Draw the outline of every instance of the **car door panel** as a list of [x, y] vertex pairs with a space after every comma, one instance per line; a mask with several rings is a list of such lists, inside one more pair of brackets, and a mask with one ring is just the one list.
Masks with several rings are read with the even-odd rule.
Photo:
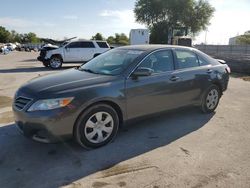
[[173, 91], [175, 86], [170, 79], [172, 75], [171, 73], [164, 74], [138, 78], [137, 81], [130, 77], [126, 82], [126, 90], [128, 118], [133, 118], [162, 111], [168, 109], [173, 108], [175, 104], [172, 99], [173, 95], [174, 95]]
[[181, 81], [177, 83], [176, 87], [180, 89], [176, 89], [176, 95], [174, 96], [174, 100], [177, 101], [178, 105], [183, 106], [184, 106], [196, 103], [199, 101], [201, 94], [203, 90], [203, 85], [207, 83], [208, 78], [207, 74], [204, 74], [204, 71], [202, 67], [200, 67], [198, 59], [196, 55], [196, 54], [189, 50], [185, 50], [181, 49], [183, 50], [174, 50], [175, 57], [175, 61], [177, 69], [174, 74], [178, 77], [181, 77]]
[[79, 58], [78, 61], [88, 61], [92, 59], [94, 55], [95, 51], [95, 44], [94, 46], [93, 42], [89, 41], [82, 41], [84, 42], [80, 42], [80, 51], [78, 55]]
[[71, 42], [73, 43], [69, 43], [64, 49], [64, 62], [73, 62], [77, 61], [77, 57], [80, 55], [78, 55], [80, 50], [79, 45], [79, 43], [77, 42]]
[[172, 99], [175, 90], [176, 90], [174, 82], [178, 82], [178, 80], [172, 82], [171, 78], [175, 75], [172, 74], [174, 70], [173, 56], [171, 50], [160, 50], [151, 54], [140, 64], [138, 68], [142, 67], [151, 69], [154, 73], [150, 76], [134, 78], [133, 76], [128, 78], [126, 81], [126, 89], [127, 105], [128, 117], [133, 118], [162, 111], [168, 109], [173, 108], [175, 104]]

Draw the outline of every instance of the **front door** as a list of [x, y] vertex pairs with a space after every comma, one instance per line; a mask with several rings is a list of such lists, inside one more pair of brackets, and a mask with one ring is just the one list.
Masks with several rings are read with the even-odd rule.
[[175, 103], [172, 98], [175, 94], [176, 88], [175, 82], [178, 82], [178, 80], [173, 79], [174, 66], [173, 55], [171, 50], [161, 50], [153, 53], [146, 58], [137, 68], [143, 67], [152, 69], [153, 73], [149, 76], [139, 77], [135, 78], [131, 75], [126, 81], [126, 89], [127, 111], [127, 115], [129, 119], [141, 116], [148, 114], [159, 112], [167, 109], [171, 109]]
[[67, 62], [76, 62], [78, 60], [78, 56], [80, 52], [79, 42], [73, 42], [69, 43], [66, 47], [65, 45], [64, 52], [64, 61]]

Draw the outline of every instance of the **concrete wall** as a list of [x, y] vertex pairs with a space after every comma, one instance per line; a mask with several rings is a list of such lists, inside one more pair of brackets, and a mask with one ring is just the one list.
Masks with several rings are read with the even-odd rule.
[[250, 45], [203, 45], [198, 45], [194, 47], [215, 58], [217, 58], [222, 59], [227, 61], [228, 64], [231, 68], [233, 72], [245, 73], [250, 74]]

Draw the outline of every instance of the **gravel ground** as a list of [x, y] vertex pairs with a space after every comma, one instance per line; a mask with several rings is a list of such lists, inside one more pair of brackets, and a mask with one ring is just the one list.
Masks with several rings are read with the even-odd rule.
[[8, 188], [17, 187], [64, 187], [68, 188], [83, 187], [103, 188], [119, 187], [140, 188], [191, 187], [195, 188], [204, 187], [223, 187], [227, 188], [234, 187], [250, 187], [250, 83], [238, 78], [231, 78], [228, 90], [223, 96], [215, 114], [205, 115], [195, 108], [190, 108], [166, 113], [126, 125], [119, 133], [114, 142], [102, 148], [89, 151], [80, 148], [73, 141], [55, 144], [41, 144], [25, 138], [18, 131], [12, 122], [11, 103], [15, 90], [28, 80], [38, 76], [54, 72], [45, 68], [35, 60], [38, 54], [33, 52], [14, 52], [7, 55], [0, 55], [0, 183], [0, 187]]

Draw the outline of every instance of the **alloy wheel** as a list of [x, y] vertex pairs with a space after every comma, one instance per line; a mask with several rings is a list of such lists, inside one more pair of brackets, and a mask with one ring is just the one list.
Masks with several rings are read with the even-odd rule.
[[53, 68], [59, 68], [61, 65], [61, 59], [59, 58], [52, 58], [50, 62], [50, 66]]

